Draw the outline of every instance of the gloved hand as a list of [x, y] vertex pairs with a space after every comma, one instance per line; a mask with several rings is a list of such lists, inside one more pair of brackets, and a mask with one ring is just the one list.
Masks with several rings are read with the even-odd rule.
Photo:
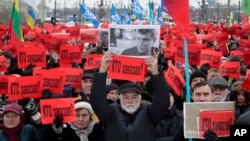
[[219, 137], [217, 135], [213, 130], [209, 129], [206, 131], [205, 130], [204, 137], [207, 141], [220, 141]]
[[50, 99], [52, 95], [52, 91], [49, 89], [45, 89], [43, 90], [42, 91], [42, 97], [40, 98], [45, 99]]
[[34, 99], [30, 98], [24, 98], [22, 101], [22, 106], [26, 114], [31, 115], [31, 116], [36, 114], [38, 111], [38, 106], [36, 102], [35, 103]]
[[33, 68], [36, 66], [32, 64], [30, 64], [26, 67], [28, 68], [26, 68], [22, 71], [22, 75], [25, 76], [31, 76], [33, 72]]
[[63, 118], [64, 117], [59, 115], [57, 116], [56, 117], [53, 122], [54, 125], [55, 123], [56, 128], [59, 128], [62, 124]]

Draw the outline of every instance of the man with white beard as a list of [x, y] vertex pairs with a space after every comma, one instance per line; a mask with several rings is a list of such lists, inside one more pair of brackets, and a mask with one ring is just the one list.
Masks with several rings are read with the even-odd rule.
[[107, 69], [111, 60], [112, 60], [112, 56], [109, 52], [105, 52], [103, 56], [99, 73], [95, 73], [93, 84], [91, 89], [91, 93], [90, 102], [95, 112], [99, 118], [104, 127], [105, 131], [105, 141], [156, 141], [155, 129], [157, 124], [160, 120], [166, 113], [170, 104], [169, 87], [165, 80], [164, 75], [158, 71], [158, 63], [156, 54], [155, 52], [155, 56], [152, 56], [145, 59], [145, 64], [147, 64], [148, 68], [152, 75], [151, 77], [153, 92], [154, 97], [151, 104], [144, 104], [141, 97], [142, 91], [138, 85], [134, 83], [127, 83], [122, 85], [119, 89], [119, 101], [111, 104], [110, 105], [106, 99], [105, 87], [106, 85]]

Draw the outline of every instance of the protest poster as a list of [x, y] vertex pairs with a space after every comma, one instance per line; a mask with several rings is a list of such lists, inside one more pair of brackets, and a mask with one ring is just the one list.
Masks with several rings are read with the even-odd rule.
[[243, 52], [243, 57], [244, 55], [243, 59], [244, 63], [243, 61], [244, 65], [249, 65], [250, 63], [250, 50], [247, 50]]
[[244, 54], [243, 51], [237, 50], [232, 50], [231, 52], [230, 50], [230, 54], [231, 58], [233, 56], [239, 56], [240, 58], [244, 58]]
[[95, 69], [99, 69], [101, 65], [101, 61], [103, 56], [102, 54], [87, 54], [86, 65], [86, 70]]
[[53, 123], [54, 119], [58, 116], [62, 116], [63, 118], [63, 123], [71, 122], [75, 120], [75, 113], [74, 98], [59, 98], [55, 99], [44, 99], [40, 100], [40, 108], [42, 124], [49, 124]]
[[246, 89], [249, 90], [250, 88], [250, 70], [248, 69], [247, 68], [245, 79], [242, 84], [241, 86]]
[[82, 42], [91, 43], [97, 43], [99, 40], [99, 31], [96, 29], [80, 29], [80, 35]]
[[212, 50], [207, 49], [203, 49], [202, 51], [201, 49], [200, 62], [200, 66], [206, 63], [209, 63], [210, 67], [213, 68], [219, 68], [220, 66], [221, 59], [222, 55], [222, 52], [220, 52]]
[[47, 50], [52, 51], [59, 52], [60, 50], [60, 46], [63, 44], [68, 44], [68, 42], [70, 39], [70, 34], [68, 33], [51, 33], [52, 38], [51, 39], [50, 44], [50, 48], [47, 48]]
[[174, 90], [178, 96], [180, 96], [183, 89], [183, 87], [185, 83], [185, 81], [179, 70], [174, 66], [173, 65], [169, 65], [167, 71], [164, 72], [164, 76], [167, 82]]
[[225, 62], [221, 63], [221, 64], [220, 68], [222, 76], [228, 76], [230, 78], [239, 78], [240, 76], [240, 62]]
[[1, 56], [0, 57], [0, 72], [7, 72], [8, 66], [8, 64], [6, 59], [3, 55]]
[[184, 115], [184, 134], [185, 138], [199, 138], [199, 125], [197, 119], [198, 118], [199, 118], [200, 111], [209, 110], [211, 111], [224, 110], [234, 111], [235, 107], [234, 109], [235, 105], [234, 102], [198, 102], [186, 103], [185, 101], [184, 106], [184, 111], [183, 109]]
[[42, 89], [49, 88], [53, 93], [57, 93], [62, 94], [63, 92], [64, 87], [65, 83], [65, 72], [63, 71], [59, 71], [56, 69], [51, 69], [47, 70], [43, 69], [34, 69], [33, 72], [33, 76], [41, 76], [42, 82], [41, 80], [42, 84]]
[[212, 130], [216, 133], [218, 137], [223, 137], [230, 136], [230, 125], [233, 125], [234, 123], [234, 118], [235, 114], [234, 111], [226, 110], [201, 110], [199, 114], [199, 138], [204, 138], [203, 136], [205, 131], [209, 130], [208, 129]]
[[108, 70], [109, 76], [109, 78], [113, 79], [124, 80], [128, 80], [132, 81], [143, 82], [146, 70], [146, 65], [143, 58], [136, 58], [123, 56], [117, 55], [113, 55], [113, 60], [110, 62]]
[[46, 51], [45, 47], [22, 47], [17, 49], [17, 57], [18, 57], [17, 61], [18, 67], [19, 69], [24, 68], [25, 68], [30, 64], [35, 65], [37, 67], [46, 67], [47, 62], [46, 59]]
[[164, 49], [164, 57], [168, 59], [166, 60], [175, 60], [175, 57], [177, 48], [175, 47], [167, 47], [165, 48]]
[[[112, 53], [120, 55], [131, 56], [140, 56], [140, 57], [144, 56], [148, 56], [152, 55], [152, 50], [156, 49], [156, 51], [159, 47], [160, 27], [159, 25], [132, 25], [134, 26], [128, 25], [117, 25], [111, 24], [109, 28], [109, 32], [110, 36], [109, 41], [109, 51]], [[141, 33], [144, 37], [142, 38]]]
[[66, 32], [70, 34], [71, 37], [78, 38], [80, 35], [80, 26], [78, 25], [74, 25], [76, 26], [68, 27], [66, 28]]
[[60, 71], [64, 72], [65, 78], [65, 84], [70, 84], [72, 87], [77, 88], [82, 88], [82, 83], [83, 69], [81, 68], [70, 68], [72, 67], [67, 68], [63, 68], [59, 67], [61, 68], [56, 68], [54, 69]]
[[60, 66], [65, 65], [70, 65], [70, 67], [73, 62], [80, 64], [82, 62], [83, 50], [83, 46], [72, 46], [64, 44], [60, 46]]
[[107, 49], [108, 49], [109, 43], [109, 30], [107, 29], [99, 29], [99, 38], [102, 42], [102, 46], [101, 44], [102, 48]]
[[22, 77], [8, 77], [8, 96], [9, 100], [20, 100], [24, 98], [30, 97], [31, 98], [41, 98], [41, 89], [42, 85], [41, 78], [40, 76], [24, 76]]
[[8, 77], [13, 77], [15, 76], [4, 75], [0, 75], [0, 94], [7, 94], [8, 92]]
[[[199, 59], [200, 59], [201, 48], [202, 47], [197, 44], [189, 44], [188, 47], [188, 60], [190, 65], [199, 65], [200, 61]], [[175, 61], [184, 63], [184, 48], [183, 43], [178, 43], [177, 49], [176, 50]]]

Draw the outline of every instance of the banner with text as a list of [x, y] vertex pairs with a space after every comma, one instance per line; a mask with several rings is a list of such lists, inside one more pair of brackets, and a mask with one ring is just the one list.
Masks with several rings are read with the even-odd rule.
[[104, 55], [101, 54], [89, 54], [87, 55], [86, 64], [86, 69], [88, 70], [97, 68], [95, 69], [99, 69], [101, 65], [102, 56]]
[[60, 66], [67, 65], [71, 65], [72, 61], [73, 62], [80, 64], [82, 62], [83, 50], [83, 46], [73, 46], [65, 45], [61, 45], [60, 50]]
[[42, 99], [40, 102], [40, 107], [42, 124], [49, 124], [53, 123], [54, 119], [58, 116], [62, 116], [63, 118], [63, 123], [71, 122], [75, 120], [75, 113], [74, 98], [59, 98], [55, 99]]
[[206, 63], [209, 63], [210, 67], [213, 68], [219, 68], [220, 66], [221, 59], [222, 55], [222, 52], [220, 52], [212, 50], [207, 49], [203, 49], [202, 51], [201, 49], [200, 65], [202, 65]]
[[222, 76], [229, 76], [229, 78], [239, 78], [240, 76], [240, 62], [224, 62], [223, 64], [222, 62], [220, 68]]
[[96, 29], [80, 29], [80, 35], [81, 39], [83, 42], [92, 43], [97, 43], [99, 40], [99, 31]]
[[0, 75], [0, 94], [7, 94], [8, 92], [8, 79], [9, 77], [13, 77], [15, 76], [4, 75]]

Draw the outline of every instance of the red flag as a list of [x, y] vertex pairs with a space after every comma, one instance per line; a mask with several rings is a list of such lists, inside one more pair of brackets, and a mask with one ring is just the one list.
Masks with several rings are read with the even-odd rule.
[[165, 6], [166, 6], [169, 13], [172, 17], [173, 18], [175, 23], [182, 32], [188, 34], [189, 36], [190, 28], [190, 15], [189, 4], [189, 0], [165, 0]]
[[247, 16], [244, 12], [242, 15], [242, 24], [245, 25], [247, 24]]

